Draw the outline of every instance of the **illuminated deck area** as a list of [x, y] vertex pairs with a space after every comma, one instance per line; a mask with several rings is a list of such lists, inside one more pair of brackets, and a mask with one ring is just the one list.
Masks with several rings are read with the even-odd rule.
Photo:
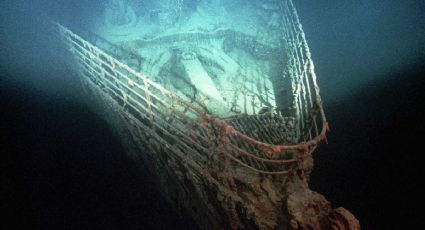
[[[122, 130], [123, 136], [140, 150], [135, 153], [156, 176], [160, 189], [170, 201], [179, 205], [183, 211], [191, 213], [201, 229], [249, 229], [254, 226], [260, 229], [280, 229], [284, 226], [302, 226], [306, 228], [323, 224], [329, 227], [331, 218], [338, 227], [338, 222], [353, 219], [348, 211], [332, 210], [330, 203], [322, 196], [308, 189], [308, 175], [313, 165], [311, 155], [318, 145], [325, 140], [328, 127], [308, 46], [292, 0], [276, 1], [272, 0], [248, 2], [242, 1], [199, 1], [194, 5], [186, 5], [180, 0], [158, 1], [140, 12], [132, 4], [126, 5], [122, 0], [111, 0], [105, 9], [104, 17], [94, 24], [92, 31], [82, 34], [77, 34], [61, 24], [54, 25], [69, 52], [71, 61], [88, 92], [96, 97], [118, 130]], [[315, 206], [315, 213], [307, 214], [311, 205]], [[358, 229], [355, 221], [347, 229]]]

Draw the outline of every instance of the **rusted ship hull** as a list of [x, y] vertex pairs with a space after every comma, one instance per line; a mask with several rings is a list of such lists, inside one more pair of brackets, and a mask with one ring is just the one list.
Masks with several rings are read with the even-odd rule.
[[168, 147], [156, 141], [155, 137], [146, 132], [123, 111], [121, 106], [109, 98], [93, 84], [83, 80], [82, 84], [86, 91], [87, 95], [94, 96], [89, 102], [94, 109], [106, 119], [120, 137], [123, 142], [128, 154], [151, 172], [152, 180], [156, 182], [155, 186], [165, 199], [172, 204], [183, 217], [191, 217], [194, 225], [189, 229], [342, 229], [360, 229], [359, 222], [350, 212], [343, 208], [332, 209], [331, 205], [323, 196], [312, 191], [308, 187], [308, 175], [313, 166], [313, 160], [311, 156], [306, 156], [303, 170], [295, 171], [287, 175], [260, 175], [244, 168], [226, 170], [223, 164], [225, 156], [217, 156], [211, 165], [216, 165], [207, 170], [192, 167], [194, 163], [191, 159], [170, 154], [172, 150]]
[[[88, 94], [95, 96], [93, 104], [121, 136], [127, 147], [129, 154], [142, 161], [155, 178], [158, 190], [179, 210], [192, 217], [197, 228], [208, 229], [361, 229], [358, 222], [347, 210], [340, 208], [334, 210], [326, 199], [308, 188], [308, 177], [313, 165], [312, 153], [318, 145], [326, 139], [327, 124], [314, 72], [314, 68], [301, 26], [291, 1], [285, 0], [281, 7], [285, 13], [283, 19], [286, 30], [282, 34], [286, 49], [282, 77], [278, 82], [290, 87], [280, 94], [279, 88], [276, 91], [277, 111], [269, 111], [224, 117], [212, 114], [200, 103], [195, 103], [171, 92], [153, 80], [130, 67], [130, 63], [118, 59], [59, 24], [54, 25], [69, 52], [71, 63], [79, 73], [82, 83]], [[259, 43], [255, 43], [252, 48], [259, 48]]]

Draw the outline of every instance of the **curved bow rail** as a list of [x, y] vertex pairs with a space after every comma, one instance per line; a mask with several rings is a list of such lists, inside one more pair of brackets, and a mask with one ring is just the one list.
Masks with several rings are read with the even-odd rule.
[[282, 33], [287, 63], [286, 69], [282, 76], [291, 79], [292, 86], [294, 117], [285, 117], [280, 114], [268, 114], [221, 118], [208, 114], [203, 108], [184, 99], [174, 94], [144, 75], [79, 36], [60, 24], [55, 23], [56, 28], [77, 64], [80, 75], [91, 85], [102, 92], [103, 96], [113, 99], [122, 110], [127, 118], [156, 140], [154, 144], [158, 145], [158, 149], [184, 156], [194, 161], [199, 168], [206, 169], [215, 154], [222, 154], [237, 166], [241, 166], [262, 174], [284, 174], [299, 169], [305, 156], [312, 153], [319, 143], [325, 140], [328, 127], [320, 96], [310, 52], [303, 31], [293, 4], [290, 0], [281, 2], [281, 9], [284, 13], [282, 18], [284, 26]]

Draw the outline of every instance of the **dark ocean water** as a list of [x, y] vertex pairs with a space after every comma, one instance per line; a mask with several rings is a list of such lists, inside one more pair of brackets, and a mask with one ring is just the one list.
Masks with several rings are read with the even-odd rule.
[[[0, 130], [2, 181], [2, 208], [5, 214], [2, 225], [11, 224], [18, 229], [184, 229], [189, 220], [182, 220], [177, 218], [172, 207], [163, 200], [150, 185], [150, 179], [136, 162], [126, 157], [122, 147], [105, 122], [81, 102], [59, 95], [53, 96], [45, 92], [2, 82], [0, 92]], [[364, 229], [404, 229], [421, 224], [421, 212], [423, 176], [422, 156], [423, 140], [420, 136], [424, 130], [425, 84], [423, 77], [424, 69], [419, 63], [390, 74], [388, 79], [377, 82], [366, 91], [352, 96], [340, 104], [328, 105], [327, 111], [332, 130], [329, 136], [330, 145], [323, 145], [315, 155], [315, 168], [311, 177], [311, 187], [323, 194], [336, 205], [348, 208], [362, 221]], [[401, 77], [405, 81], [393, 81]]]
[[390, 73], [378, 81], [371, 84], [363, 91], [357, 92], [340, 103], [327, 106], [327, 113], [330, 124], [331, 131], [328, 136], [330, 144], [321, 146], [315, 156], [315, 167], [311, 176], [311, 188], [323, 194], [337, 206], [344, 206], [355, 214], [360, 220], [364, 229], [407, 229], [422, 225], [420, 207], [422, 203], [423, 186], [422, 145], [424, 140], [421, 136], [425, 129], [424, 113], [425, 109], [425, 81], [424, 77], [425, 69], [421, 60], [416, 64], [409, 65]]
[[[422, 1], [346, 1], [298, 1], [300, 14], [313, 55], [331, 129], [328, 145], [321, 146], [315, 156], [315, 168], [311, 176], [311, 187], [324, 195], [337, 206], [345, 206], [357, 216], [365, 229], [405, 229], [423, 225], [421, 219], [423, 174], [421, 156], [423, 152], [423, 140], [420, 136], [424, 130], [425, 99], [423, 26]], [[56, 50], [48, 50], [53, 41], [38, 32], [42, 30], [34, 16], [34, 1], [17, 0], [1, 2], [0, 26], [0, 97], [1, 209], [6, 215], [2, 217], [0, 229], [185, 229], [190, 220], [177, 218], [174, 209], [162, 199], [152, 187], [149, 176], [136, 162], [126, 157], [123, 147], [103, 119], [89, 109], [79, 96], [78, 84], [59, 60], [52, 59]], [[71, 20], [76, 9], [83, 16], [96, 6], [96, 1], [69, 2], [63, 1], [64, 20]], [[43, 0], [43, 4], [60, 7], [59, 1]], [[50, 13], [57, 16], [62, 9], [58, 8]]]
[[59, 95], [53, 96], [44, 92], [25, 87], [2, 83], [0, 93], [1, 100], [0, 129], [2, 161], [2, 198], [1, 207], [4, 214], [1, 229], [176, 229], [186, 229], [185, 221], [176, 216], [175, 211], [153, 188], [151, 179], [136, 161], [127, 157], [119, 141], [102, 118], [95, 114], [83, 103]]

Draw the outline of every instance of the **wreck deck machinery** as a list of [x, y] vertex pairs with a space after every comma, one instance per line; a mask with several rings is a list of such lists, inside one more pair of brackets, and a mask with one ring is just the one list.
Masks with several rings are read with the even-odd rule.
[[[127, 32], [131, 24], [138, 28], [135, 13], [131, 11], [123, 27], [119, 27], [110, 20], [97, 31], [77, 34], [61, 24], [53, 24], [68, 52], [73, 68], [78, 72], [84, 86], [90, 95], [96, 95], [97, 106], [103, 107], [102, 113], [120, 133], [128, 146], [135, 146], [130, 152], [141, 160], [154, 176], [159, 191], [181, 211], [193, 217], [194, 222], [202, 229], [323, 229], [333, 227], [337, 229], [360, 229], [357, 220], [344, 208], [332, 209], [330, 203], [321, 195], [309, 190], [307, 183], [313, 164], [311, 155], [317, 146], [325, 140], [328, 127], [320, 96], [310, 52], [292, 0], [278, 1], [264, 1], [270, 4], [262, 6], [265, 29], [256, 29], [253, 33], [249, 24], [229, 26], [221, 21], [220, 14], [211, 16], [212, 8], [197, 6], [191, 16], [182, 16], [182, 1], [175, 1], [180, 6], [179, 10], [152, 10], [144, 15], [146, 19], [157, 24], [143, 29], [136, 37]], [[209, 27], [199, 27], [199, 18]], [[178, 18], [180, 22], [166, 21], [170, 18]]]

